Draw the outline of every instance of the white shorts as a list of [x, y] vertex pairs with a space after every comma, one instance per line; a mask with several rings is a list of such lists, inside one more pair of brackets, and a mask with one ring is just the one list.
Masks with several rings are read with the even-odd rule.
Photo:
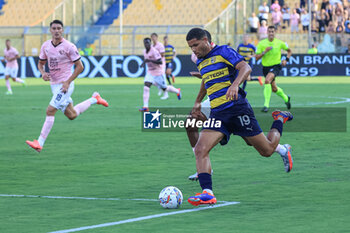
[[149, 82], [163, 89], [166, 89], [167, 87], [165, 80], [165, 75], [155, 76], [150, 75], [152, 74], [147, 73], [145, 77], [144, 82]]
[[201, 111], [207, 118], [208, 120], [209, 118], [209, 117], [211, 110], [210, 102], [209, 98], [207, 99], [201, 103]]
[[66, 107], [71, 103], [73, 103], [71, 96], [74, 90], [74, 82], [72, 82], [69, 87], [67, 92], [65, 93], [61, 92], [62, 84], [55, 84], [51, 85], [53, 96], [49, 104], [55, 108], [62, 111], [63, 112], [65, 112]]
[[4, 74], [5, 76], [9, 76], [13, 78], [16, 78], [17, 77], [18, 69], [19, 68], [14, 68], [6, 67], [5, 70]]
[[298, 25], [291, 25], [291, 32], [298, 32], [299, 30], [297, 29], [299, 29]]

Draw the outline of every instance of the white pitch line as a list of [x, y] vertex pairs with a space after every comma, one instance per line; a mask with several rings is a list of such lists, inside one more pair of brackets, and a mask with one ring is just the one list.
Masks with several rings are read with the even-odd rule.
[[[65, 199], [76, 200], [74, 199], [81, 200], [98, 200], [117, 201], [144, 201], [155, 202], [159, 202], [159, 199], [147, 199], [137, 198], [133, 199], [113, 198], [107, 198], [87, 197], [71, 197], [59, 196], [55, 196], [35, 195], [26, 195], [6, 194], [0, 194], [0, 197], [6, 197], [25, 198], [37, 198], [56, 199]], [[218, 201], [218, 203], [227, 203], [227, 201]]]
[[167, 213], [152, 215], [135, 218], [129, 219], [113, 222], [105, 223], [101, 224], [82, 227], [56, 231], [48, 233], [67, 233], [80, 231], [111, 226], [119, 225], [127, 223], [135, 222], [140, 221], [168, 216], [173, 215], [199, 211], [216, 208], [232, 205], [238, 204], [241, 202], [227, 202], [225, 203], [216, 205], [209, 207], [200, 207], [195, 209], [191, 209], [178, 211]]
[[159, 200], [157, 199], [131, 199], [113, 198], [104, 198], [86, 197], [73, 197], [55, 196], [50, 196], [32, 195], [24, 195], [6, 194], [0, 194], [0, 197], [10, 197], [29, 198], [38, 198], [57, 199], [71, 199], [90, 200], [100, 200], [119, 201], [146, 201], [159, 202]]

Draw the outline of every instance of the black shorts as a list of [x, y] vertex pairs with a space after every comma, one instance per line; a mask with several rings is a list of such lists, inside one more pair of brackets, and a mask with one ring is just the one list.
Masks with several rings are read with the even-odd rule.
[[267, 67], [263, 66], [263, 75], [266, 77], [268, 73], [273, 73], [275, 76], [276, 77], [278, 76], [282, 68], [282, 65], [280, 64], [276, 65]]

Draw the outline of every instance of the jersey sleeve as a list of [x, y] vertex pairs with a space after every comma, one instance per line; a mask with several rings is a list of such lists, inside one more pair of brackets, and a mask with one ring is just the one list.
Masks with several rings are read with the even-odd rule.
[[162, 57], [160, 53], [155, 49], [154, 50], [155, 60], [161, 59]]
[[228, 46], [224, 47], [222, 55], [222, 56], [228, 63], [230, 65], [233, 67], [234, 67], [240, 62], [244, 60], [243, 56], [242, 56], [236, 51], [232, 48]]
[[19, 53], [17, 49], [15, 48], [14, 47], [15, 55], [18, 56], [19, 54]]
[[80, 59], [81, 57], [77, 48], [73, 43], [69, 48], [68, 55], [71, 61], [75, 62], [76, 61]]
[[43, 44], [40, 51], [39, 59], [42, 60], [47, 60], [47, 55], [44, 48], [45, 48], [45, 44]]
[[288, 44], [285, 42], [281, 41], [281, 49], [286, 50], [290, 49], [289, 48]]

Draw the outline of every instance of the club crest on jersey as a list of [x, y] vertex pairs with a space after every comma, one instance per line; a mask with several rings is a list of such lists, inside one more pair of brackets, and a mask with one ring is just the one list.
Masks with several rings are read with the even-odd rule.
[[216, 56], [211, 58], [211, 63], [215, 63], [216, 61]]
[[65, 51], [63, 50], [59, 50], [59, 54], [62, 55], [66, 54], [65, 53]]

